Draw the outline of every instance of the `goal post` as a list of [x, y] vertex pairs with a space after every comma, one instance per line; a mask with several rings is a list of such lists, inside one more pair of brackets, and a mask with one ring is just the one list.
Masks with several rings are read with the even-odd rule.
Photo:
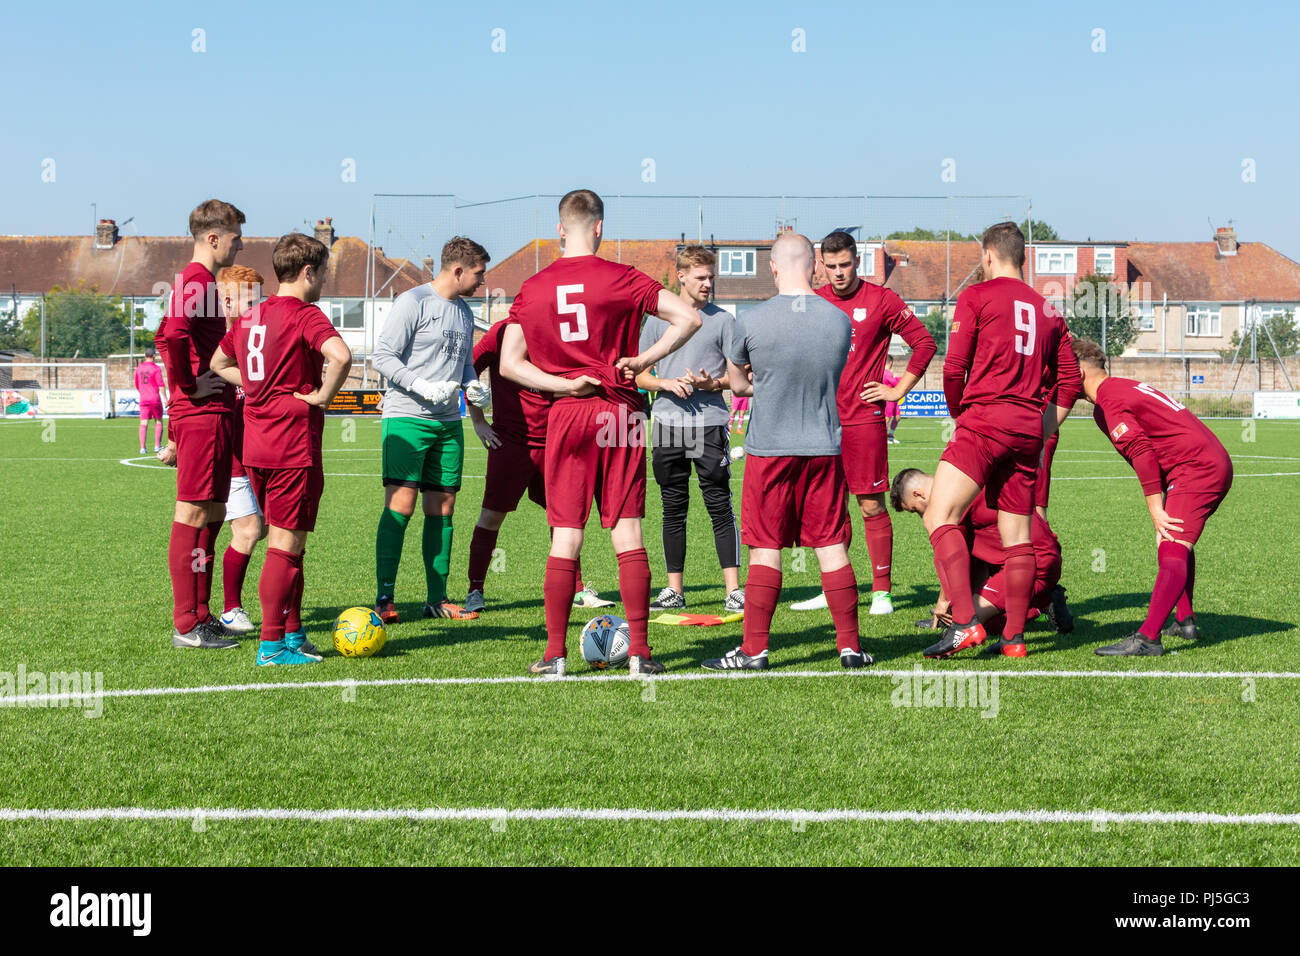
[[20, 361], [0, 356], [0, 420], [62, 418], [106, 419], [115, 412], [109, 387], [107, 363]]

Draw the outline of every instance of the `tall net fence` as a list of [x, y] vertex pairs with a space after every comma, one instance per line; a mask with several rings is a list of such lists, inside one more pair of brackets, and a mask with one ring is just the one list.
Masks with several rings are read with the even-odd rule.
[[[787, 228], [815, 240], [835, 229], [846, 229], [863, 242], [923, 229], [930, 239], [957, 242], [982, 232], [988, 225], [1005, 220], [1024, 222], [1032, 210], [1028, 196], [653, 196], [605, 195], [604, 250], [617, 261], [623, 241], [672, 240], [703, 244], [768, 241]], [[437, 261], [443, 243], [454, 234], [465, 235], [485, 245], [496, 264], [514, 255], [526, 260], [528, 246], [555, 239], [559, 194], [540, 194], [482, 202], [468, 202], [450, 194], [376, 194], [372, 202], [372, 238], [388, 258], [420, 263], [427, 258]], [[538, 254], [537, 268], [547, 265]]]

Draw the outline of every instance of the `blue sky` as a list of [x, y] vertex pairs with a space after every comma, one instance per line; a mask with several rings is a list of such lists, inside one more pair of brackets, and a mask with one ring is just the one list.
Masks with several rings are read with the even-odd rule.
[[[181, 234], [190, 208], [209, 195], [228, 198], [247, 212], [249, 235], [276, 235], [330, 214], [341, 234], [365, 235], [373, 192], [450, 193], [476, 201], [589, 185], [607, 194], [1028, 194], [1036, 213], [1068, 238], [1198, 240], [1232, 219], [1242, 241], [1263, 241], [1300, 260], [1300, 144], [1294, 59], [1300, 13], [1283, 3], [893, 4], [698, 3], [430, 4], [383, 2], [267, 8], [257, 4], [27, 4], [7, 10], [0, 87], [6, 107], [0, 233], [85, 234], [95, 202], [100, 216], [134, 220], [126, 234]], [[941, 181], [945, 159], [955, 160], [956, 183]], [[192, 52], [194, 29], [205, 30], [206, 52]], [[505, 30], [505, 53], [491, 50], [496, 28]], [[356, 182], [340, 177], [346, 159], [356, 161]], [[655, 162], [655, 182], [641, 181], [645, 158]], [[804, 31], [807, 52], [792, 51], [795, 29]], [[54, 183], [41, 181], [46, 159], [54, 159]], [[1105, 52], [1092, 52], [1097, 28], [1105, 31]], [[1246, 159], [1254, 160], [1255, 182], [1241, 179]]]

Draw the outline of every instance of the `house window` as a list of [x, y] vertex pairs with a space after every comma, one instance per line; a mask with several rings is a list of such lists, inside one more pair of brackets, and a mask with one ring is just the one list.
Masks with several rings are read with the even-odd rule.
[[1154, 305], [1150, 302], [1144, 302], [1140, 301], [1136, 303], [1136, 312], [1139, 331], [1155, 331], [1155, 322]]
[[725, 249], [718, 252], [718, 275], [736, 277], [756, 275], [756, 252], [752, 249]]
[[1094, 249], [1094, 273], [1101, 275], [1115, 275], [1115, 251], [1113, 247], [1098, 247]]
[[875, 251], [874, 247], [865, 247], [861, 244], [857, 244], [857, 253], [860, 258], [859, 266], [857, 274], [860, 277], [870, 277], [874, 276]]
[[1283, 316], [1294, 310], [1283, 305], [1277, 304], [1258, 304], [1253, 306], [1247, 306], [1243, 320], [1243, 330], [1248, 331], [1253, 328], [1256, 321], [1266, 323], [1279, 316]]
[[1204, 336], [1217, 337], [1221, 336], [1221, 310], [1218, 305], [1204, 304], [1188, 304], [1187, 309], [1186, 329], [1189, 336]]
[[1035, 267], [1036, 273], [1042, 275], [1071, 275], [1076, 274], [1077, 250], [1073, 248], [1053, 248], [1043, 248], [1036, 250]]

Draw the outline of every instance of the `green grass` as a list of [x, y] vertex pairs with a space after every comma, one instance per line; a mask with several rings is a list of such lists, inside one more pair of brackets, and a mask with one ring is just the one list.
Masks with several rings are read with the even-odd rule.
[[[7, 808], [542, 808], [1181, 811], [1300, 813], [1300, 680], [1259, 678], [1109, 679], [1028, 676], [1000, 681], [996, 718], [972, 708], [895, 707], [890, 677], [840, 674], [828, 613], [780, 610], [773, 624], [773, 669], [831, 671], [836, 677], [656, 682], [653, 690], [625, 680], [326, 688], [106, 699], [96, 720], [73, 708], [0, 708], [0, 806]], [[51, 437], [39, 423], [0, 425], [0, 471], [9, 493], [0, 516], [0, 672], [101, 671], [106, 690], [295, 681], [519, 676], [543, 647], [540, 585], [548, 536], [543, 513], [526, 502], [503, 529], [504, 568], [489, 575], [490, 612], [476, 622], [422, 621], [418, 517], [411, 524], [397, 598], [403, 615], [381, 656], [268, 673], [253, 667], [253, 641], [228, 654], [172, 650], [166, 558], [175, 477], [170, 470], [119, 465], [136, 450], [133, 422], [60, 421]], [[1296, 864], [1300, 851], [1297, 826], [1169, 824], [859, 823], [509, 821], [274, 822], [259, 820], [0, 822], [0, 856], [15, 864], [515, 863]], [[1205, 638], [1158, 659], [1102, 660], [1090, 652], [1140, 623], [1154, 574], [1154, 538], [1135, 477], [1089, 421], [1068, 421], [1054, 470], [1055, 481], [1049, 517], [1064, 547], [1064, 577], [1079, 624], [1069, 636], [1031, 625], [1027, 660], [924, 662], [928, 671], [1300, 671], [1299, 616], [1292, 594], [1300, 476], [1247, 477], [1300, 470], [1300, 427], [1283, 423], [1211, 422], [1234, 457], [1238, 480], [1198, 548], [1197, 612]], [[342, 420], [329, 420], [326, 435], [327, 482], [318, 531], [309, 541], [304, 621], [321, 646], [339, 609], [372, 600], [374, 529], [381, 504], [377, 421], [358, 420], [350, 443]], [[866, 646], [882, 669], [911, 669], [934, 634], [912, 627], [936, 595], [931, 553], [918, 518], [895, 514], [895, 614], [861, 618]], [[652, 626], [651, 642], [671, 673], [699, 674], [698, 661], [739, 643], [740, 624], [701, 629]], [[706, 514], [698, 495], [692, 502], [687, 578], [691, 610], [720, 611], [723, 595]], [[485, 454], [470, 435], [457, 523], [451, 594], [462, 598], [469, 535], [481, 498]], [[890, 466], [932, 466], [940, 453], [940, 424], [905, 421]], [[593, 523], [583, 557], [584, 577], [615, 598], [617, 571], [607, 536]], [[783, 605], [819, 590], [815, 560], [787, 557]], [[656, 489], [651, 481], [646, 531], [656, 588], [663, 584]], [[244, 590], [255, 619], [260, 548]], [[858, 522], [854, 565], [868, 566]], [[574, 613], [570, 659], [577, 662], [576, 635], [585, 614]]]

